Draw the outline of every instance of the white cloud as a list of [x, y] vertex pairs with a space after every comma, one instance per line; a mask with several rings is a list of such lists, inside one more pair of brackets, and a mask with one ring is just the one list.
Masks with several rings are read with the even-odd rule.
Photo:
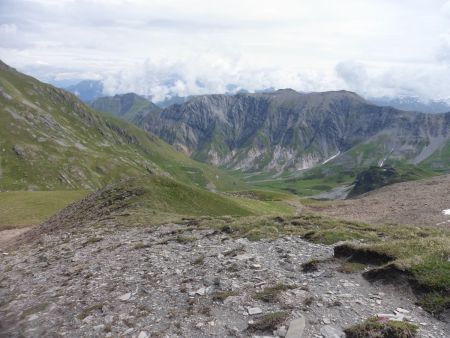
[[44, 80], [93, 77], [105, 79], [106, 89], [109, 93], [131, 91], [162, 97], [169, 95], [186, 95], [226, 91], [229, 84], [251, 90], [272, 87], [281, 88], [290, 87], [304, 91], [346, 88], [364, 93], [374, 92], [411, 93], [430, 96], [444, 95], [448, 89], [442, 79], [448, 72], [449, 48], [446, 38], [449, 34], [450, 2], [443, 0], [340, 0], [299, 1], [295, 0], [231, 0], [225, 1], [189, 0], [0, 0], [0, 54], [4, 61], [20, 69], [30, 71]]
[[450, 1], [448, 1], [442, 6], [442, 10], [445, 16], [446, 15], [449, 19], [450, 17]]
[[17, 31], [17, 26], [14, 24], [0, 24], [0, 34], [10, 35], [14, 35]]

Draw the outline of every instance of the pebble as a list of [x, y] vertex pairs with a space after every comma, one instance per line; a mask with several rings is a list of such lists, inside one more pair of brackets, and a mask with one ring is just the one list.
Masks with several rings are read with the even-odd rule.
[[94, 331], [100, 331], [104, 329], [105, 327], [105, 325], [103, 324], [101, 324], [93, 327]]
[[130, 299], [132, 294], [130, 293], [126, 293], [118, 297], [119, 300], [124, 301], [128, 301]]
[[285, 337], [287, 333], [287, 330], [285, 326], [283, 326], [285, 325], [281, 326], [276, 330], [274, 331], [274, 335], [278, 336], [279, 337]]
[[329, 325], [324, 325], [320, 330], [320, 332], [324, 338], [345, 338], [346, 335], [345, 334], [342, 330], [339, 329]]
[[288, 330], [286, 334], [285, 338], [302, 338], [303, 336], [303, 332], [305, 328], [305, 318], [304, 316], [300, 316], [290, 322]]
[[323, 320], [322, 320], [324, 324], [331, 324], [331, 320], [328, 318], [323, 318]]
[[262, 309], [258, 307], [251, 307], [247, 308], [247, 310], [249, 315], [255, 315], [260, 314], [264, 311], [260, 310]]
[[149, 337], [147, 333], [148, 332], [142, 331], [141, 331], [138, 336], [138, 338], [147, 338]]
[[399, 313], [404, 314], [408, 314], [411, 312], [407, 310], [402, 308], [396, 308], [396, 312]]

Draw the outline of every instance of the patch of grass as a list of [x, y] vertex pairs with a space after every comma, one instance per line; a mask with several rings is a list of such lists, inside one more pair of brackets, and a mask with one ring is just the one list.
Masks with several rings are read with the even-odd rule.
[[40, 224], [46, 219], [65, 207], [69, 204], [74, 202], [80, 199], [86, 195], [88, 191], [12, 191], [8, 192], [0, 192], [0, 230], [24, 227]]
[[49, 304], [47, 303], [42, 303], [33, 306], [23, 311], [22, 316], [22, 318], [24, 318], [33, 314], [44, 311], [48, 308]]
[[176, 241], [181, 244], [185, 244], [193, 242], [197, 240], [198, 239], [194, 236], [187, 236], [179, 235], [176, 237]]
[[[430, 236], [415, 238], [416, 233], [411, 232], [409, 238], [376, 242], [364, 244], [346, 244], [335, 248], [335, 252], [344, 250], [348, 252], [350, 261], [380, 264], [381, 267], [367, 271], [363, 274], [368, 278], [374, 280], [379, 279], [389, 281], [394, 281], [402, 280], [406, 281], [412, 286], [418, 297], [420, 303], [425, 310], [437, 316], [450, 309], [450, 263], [448, 259], [450, 255], [450, 237], [448, 232], [435, 229], [421, 229], [428, 232]], [[440, 236], [436, 237], [439, 232]]]
[[141, 249], [150, 248], [152, 244], [146, 243], [140, 242], [142, 243], [138, 243], [133, 246], [133, 249], [137, 250]]
[[102, 309], [104, 304], [100, 303], [98, 303], [89, 307], [82, 311], [77, 317], [80, 320], [82, 320], [89, 316], [92, 313], [96, 311], [103, 312], [103, 310]]
[[237, 296], [240, 294], [236, 291], [217, 291], [219, 292], [215, 292], [212, 296], [212, 299], [215, 301], [225, 301], [228, 297]]
[[103, 240], [103, 237], [92, 237], [90, 238], [84, 242], [82, 244], [83, 248], [84, 247], [91, 244], [97, 243]]
[[371, 317], [364, 322], [360, 324], [355, 325], [344, 330], [348, 338], [412, 338], [416, 336], [418, 330], [417, 326], [406, 322], [400, 321], [383, 321], [376, 317]]
[[204, 263], [205, 256], [203, 255], [202, 255], [198, 257], [191, 263], [194, 265], [200, 265]]
[[438, 316], [446, 311], [450, 308], [450, 295], [444, 295], [437, 292], [433, 292], [424, 295], [419, 299], [418, 303], [422, 308], [431, 313]]
[[280, 283], [270, 287], [264, 288], [262, 291], [255, 293], [254, 298], [265, 302], [275, 302], [278, 298], [279, 294], [283, 291], [284, 291], [297, 288], [295, 287], [297, 286]]
[[271, 332], [279, 326], [285, 322], [289, 315], [286, 311], [280, 311], [279, 312], [275, 312], [264, 315], [256, 319], [253, 323], [249, 325], [248, 330], [254, 331]]
[[351, 262], [344, 262], [338, 269], [338, 271], [349, 274], [356, 273], [363, 271], [367, 266], [366, 264]]

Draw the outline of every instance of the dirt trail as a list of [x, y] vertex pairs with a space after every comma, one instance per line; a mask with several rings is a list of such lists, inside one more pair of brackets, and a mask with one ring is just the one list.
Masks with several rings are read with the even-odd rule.
[[11, 229], [0, 231], [0, 250], [3, 248], [13, 240], [17, 237], [32, 228], [30, 227], [24, 227], [26, 228], [21, 228]]

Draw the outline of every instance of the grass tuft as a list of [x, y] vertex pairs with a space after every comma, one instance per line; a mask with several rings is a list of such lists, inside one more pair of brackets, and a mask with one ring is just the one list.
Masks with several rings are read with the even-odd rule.
[[275, 302], [278, 298], [279, 294], [283, 291], [284, 291], [297, 288], [295, 287], [297, 286], [280, 283], [270, 287], [265, 288], [261, 291], [256, 293], [254, 296], [255, 299], [260, 300], [266, 302]]
[[344, 330], [346, 334], [347, 338], [412, 338], [416, 336], [418, 328], [417, 326], [406, 322], [400, 321], [383, 321], [376, 317], [371, 317], [364, 322], [360, 324], [355, 325]]
[[287, 312], [283, 311], [278, 311], [280, 312], [275, 312], [264, 315], [256, 319], [253, 323], [249, 325], [248, 330], [255, 331], [271, 332], [279, 326], [284, 323], [289, 316]]

